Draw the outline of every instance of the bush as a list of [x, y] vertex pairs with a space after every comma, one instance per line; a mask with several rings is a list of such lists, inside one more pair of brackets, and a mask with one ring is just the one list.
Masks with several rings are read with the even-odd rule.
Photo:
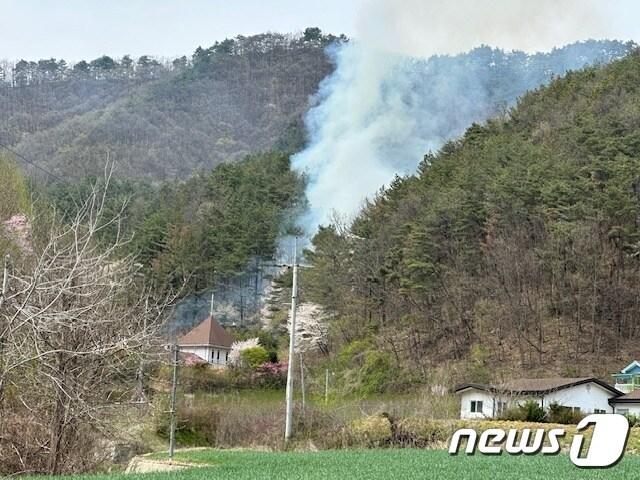
[[576, 412], [569, 408], [558, 404], [559, 403], [551, 403], [549, 407], [547, 414], [547, 421], [551, 423], [568, 424], [577, 424], [585, 416], [580, 413]]
[[545, 421], [546, 415], [544, 408], [542, 407], [536, 402], [532, 400], [529, 400], [518, 406], [518, 407], [522, 413], [524, 421], [531, 422], [537, 422], [537, 423]]
[[257, 347], [249, 348], [242, 351], [240, 355], [243, 364], [248, 367], [254, 369], [263, 364], [268, 362], [270, 357], [268, 351], [263, 347], [259, 346]]
[[429, 420], [424, 418], [408, 417], [398, 422], [399, 437], [400, 443], [393, 446], [406, 447], [423, 448], [438, 445], [446, 444], [455, 430], [453, 423]]
[[[200, 364], [180, 367], [179, 378], [181, 389], [186, 393], [206, 392], [213, 393], [220, 393], [242, 389], [274, 389], [285, 388], [287, 364], [282, 362], [275, 363], [265, 362], [253, 369], [247, 368], [236, 368], [232, 367], [221, 369], [213, 368], [207, 364]], [[171, 384], [172, 369], [164, 366], [157, 370], [157, 381], [168, 389]]]
[[[210, 392], [219, 391], [223, 391], [234, 387], [233, 381], [227, 369], [216, 369], [207, 364], [199, 364], [188, 366], [181, 366], [179, 374], [180, 383], [185, 392], [190, 393], [198, 391], [206, 391]], [[160, 369], [160, 378], [168, 385], [170, 385], [171, 379], [171, 369], [167, 368]]]
[[360, 371], [360, 380], [361, 384], [359, 391], [364, 394], [380, 393], [385, 391], [387, 386], [391, 383], [394, 373], [391, 362], [391, 356], [385, 352], [376, 351], [367, 352], [364, 364]]
[[358, 445], [363, 445], [369, 447], [378, 447], [390, 440], [392, 434], [390, 421], [387, 417], [379, 415], [365, 417], [352, 421], [348, 427], [348, 431], [354, 442]]
[[547, 421], [547, 416], [545, 410], [536, 402], [532, 400], [527, 400], [527, 401], [514, 407], [509, 409], [500, 416], [504, 420], [515, 421], [542, 423]]
[[629, 427], [634, 427], [639, 426], [640, 418], [638, 415], [632, 414], [627, 414], [625, 415], [629, 423]]
[[[178, 446], [183, 447], [195, 447], [216, 445], [221, 416], [219, 407], [211, 404], [207, 405], [201, 405], [187, 407], [183, 406], [178, 409], [176, 425], [176, 441]], [[156, 432], [160, 437], [165, 439], [169, 437], [169, 416], [164, 414], [156, 428]]]
[[383, 392], [398, 380], [399, 373], [397, 369], [394, 370], [391, 355], [375, 346], [371, 341], [354, 341], [342, 348], [338, 354], [335, 368], [340, 374], [340, 379], [344, 386], [345, 392], [354, 392], [366, 395]]
[[283, 362], [273, 363], [267, 362], [256, 368], [254, 376], [255, 384], [263, 388], [275, 389], [284, 388], [286, 385], [287, 372], [288, 364]]

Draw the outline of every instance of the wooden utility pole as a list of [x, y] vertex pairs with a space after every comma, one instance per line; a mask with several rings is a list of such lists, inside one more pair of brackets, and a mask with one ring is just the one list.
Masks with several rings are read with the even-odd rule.
[[298, 269], [297, 260], [297, 238], [296, 236], [294, 245], [293, 268], [292, 294], [291, 299], [291, 315], [290, 338], [286, 391], [286, 409], [285, 432], [285, 441], [289, 441], [292, 437], [293, 407], [293, 383], [295, 352], [295, 336], [296, 314], [297, 292], [297, 273]]
[[173, 361], [173, 371], [171, 395], [170, 420], [170, 433], [169, 456], [169, 461], [173, 461], [175, 446], [176, 415], [177, 392], [178, 374], [178, 358], [179, 348], [177, 344], [172, 345]]

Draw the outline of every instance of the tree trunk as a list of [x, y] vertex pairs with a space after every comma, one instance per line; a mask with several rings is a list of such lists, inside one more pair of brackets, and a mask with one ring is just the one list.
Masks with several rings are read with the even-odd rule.
[[57, 475], [59, 472], [60, 457], [61, 449], [61, 443], [64, 432], [65, 415], [66, 411], [66, 406], [60, 397], [56, 401], [54, 414], [52, 420], [50, 446], [49, 458], [47, 472], [51, 475]]

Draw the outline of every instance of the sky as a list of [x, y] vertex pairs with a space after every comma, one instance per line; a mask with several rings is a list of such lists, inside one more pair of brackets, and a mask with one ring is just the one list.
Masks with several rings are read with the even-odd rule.
[[69, 61], [92, 59], [104, 54], [118, 57], [127, 54], [137, 56], [145, 54], [167, 57], [190, 55], [197, 46], [211, 46], [215, 41], [240, 34], [247, 35], [272, 31], [287, 33], [300, 31], [309, 26], [317, 26], [327, 32], [354, 35], [357, 12], [364, 0], [328, 0], [312, 1], [290, 0], [0, 0], [0, 58], [16, 59], [63, 58]]
[[417, 56], [464, 51], [481, 43], [508, 48], [519, 48], [529, 51], [542, 50], [589, 37], [602, 38], [637, 39], [640, 26], [640, 0], [288, 0], [0, 0], [0, 58], [15, 59], [63, 58], [72, 62], [82, 59], [92, 59], [105, 54], [116, 57], [126, 54], [137, 56], [144, 54], [166, 57], [189, 55], [199, 46], [206, 47], [223, 38], [267, 32], [296, 33], [309, 26], [318, 26], [325, 32], [355, 37], [380, 48]]

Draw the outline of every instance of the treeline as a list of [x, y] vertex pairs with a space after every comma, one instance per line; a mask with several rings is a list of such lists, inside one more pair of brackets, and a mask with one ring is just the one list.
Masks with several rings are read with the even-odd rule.
[[200, 66], [211, 63], [219, 56], [259, 54], [277, 50], [287, 50], [308, 47], [312, 48], [321, 47], [337, 41], [346, 42], [347, 38], [342, 34], [338, 37], [330, 34], [324, 35], [318, 27], [309, 27], [300, 35], [288, 35], [273, 33], [257, 35], [249, 37], [241, 36], [216, 42], [209, 48], [198, 47], [190, 58], [183, 56], [172, 59], [159, 59], [149, 55], [143, 55], [135, 59], [128, 54], [119, 59], [105, 55], [89, 61], [83, 60], [71, 65], [63, 59], [50, 58], [33, 61], [22, 59], [16, 62], [5, 60], [0, 63], [0, 86], [23, 87], [73, 79], [95, 80], [118, 79], [155, 79], [170, 71], [182, 71], [193, 66]]
[[[396, 383], [428, 380], [433, 382], [478, 381], [523, 375], [607, 376], [630, 358], [638, 358], [640, 265], [640, 54], [637, 50], [619, 62], [575, 72], [525, 96], [508, 115], [468, 129], [461, 139], [447, 143], [438, 153], [426, 155], [417, 175], [399, 178], [367, 204], [352, 224], [321, 227], [306, 258], [315, 267], [304, 272], [304, 296], [325, 306], [333, 315], [331, 328], [336, 367], [344, 370], [351, 385], [382, 390]], [[437, 374], [447, 365], [447, 381]]]
[[144, 55], [134, 60], [129, 54], [118, 59], [105, 55], [90, 61], [82, 60], [70, 66], [65, 60], [52, 58], [35, 61], [20, 60], [16, 62], [4, 61], [0, 65], [0, 87], [14, 87], [18, 88], [39, 85], [51, 82], [58, 82], [68, 80], [92, 80], [123, 79], [151, 79], [156, 78], [172, 70], [179, 70], [186, 67], [187, 63], [186, 56], [169, 61], [157, 59], [151, 56]]
[[317, 29], [309, 28], [300, 37], [273, 33], [225, 40], [207, 48], [198, 48], [191, 58], [182, 57], [170, 63], [144, 56], [138, 59], [105, 57], [68, 67], [61, 61], [21, 62], [14, 83], [27, 86], [0, 88], [0, 142], [57, 174], [78, 180], [91, 175], [100, 175], [106, 160], [117, 162], [117, 177], [157, 179], [186, 178], [196, 171], [207, 171], [225, 161], [241, 159], [254, 152], [270, 150], [295, 151], [305, 142], [301, 119], [320, 82], [333, 68], [324, 50], [329, 43], [347, 39], [323, 34]]

